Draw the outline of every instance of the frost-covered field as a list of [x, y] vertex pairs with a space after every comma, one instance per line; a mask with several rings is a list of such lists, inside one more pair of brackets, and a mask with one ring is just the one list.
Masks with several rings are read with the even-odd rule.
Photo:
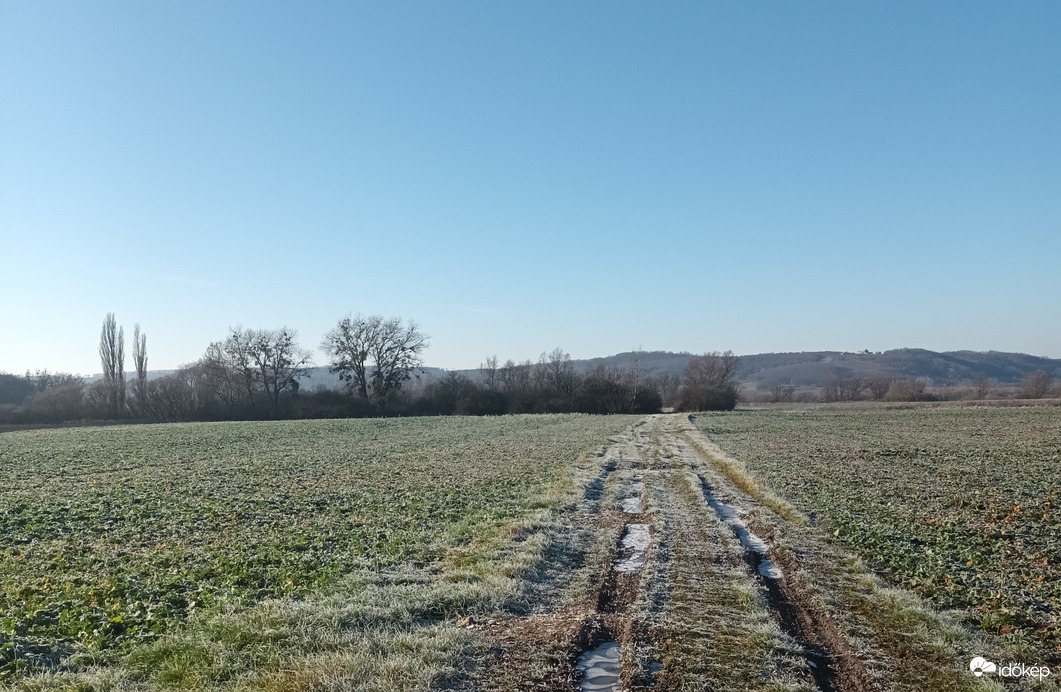
[[[574, 459], [634, 420], [621, 417], [519, 416], [515, 417], [225, 423], [105, 427], [5, 433], [0, 442], [0, 681], [100, 667], [93, 675], [102, 687], [148, 683], [197, 685], [197, 681], [251, 678], [246, 687], [260, 687], [281, 669], [298, 669], [303, 645], [320, 655], [329, 645], [283, 640], [285, 606], [354, 591], [381, 624], [392, 607], [390, 630], [410, 630], [441, 616], [454, 598], [469, 608], [490, 589], [457, 593], [438, 586], [482, 581], [496, 572], [499, 558], [489, 551], [517, 523], [549, 504], [570, 480]], [[231, 620], [255, 607], [266, 624]], [[116, 677], [106, 671], [119, 660], [128, 669]], [[407, 598], [385, 588], [404, 586]]]
[[[0, 688], [16, 690], [464, 690], [581, 689], [585, 657], [605, 645], [615, 681], [632, 690], [899, 690], [906, 692], [1009, 689], [1000, 676], [977, 678], [968, 666], [976, 658], [1058, 666], [1059, 524], [1053, 507], [1061, 480], [1061, 408], [921, 408], [839, 407], [775, 407], [713, 414], [636, 417], [578, 415], [157, 425], [17, 432], [0, 434]], [[1057, 689], [1051, 680], [1028, 679], [1019, 689]]]
[[1061, 661], [1061, 484], [1061, 410], [1056, 407], [1002, 408], [925, 408], [891, 409], [849, 406], [803, 410], [761, 409], [699, 416], [696, 424], [728, 453], [739, 459], [759, 480], [816, 519], [819, 525], [859, 554], [892, 582], [924, 596], [939, 607], [959, 609], [968, 623], [979, 626], [1028, 651], [1028, 657]]

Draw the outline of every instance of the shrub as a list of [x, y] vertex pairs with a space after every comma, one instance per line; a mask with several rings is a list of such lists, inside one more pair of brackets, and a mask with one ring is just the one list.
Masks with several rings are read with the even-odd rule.
[[1046, 397], [1049, 393], [1053, 381], [1047, 372], [1040, 370], [1028, 374], [1022, 379], [1021, 386], [1021, 397], [1028, 399], [1040, 399]]

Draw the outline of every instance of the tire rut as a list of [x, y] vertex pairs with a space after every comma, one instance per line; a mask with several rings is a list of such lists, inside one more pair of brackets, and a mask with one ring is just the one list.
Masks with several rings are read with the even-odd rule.
[[[481, 661], [478, 688], [486, 690], [524, 690], [528, 689], [605, 691], [623, 689], [622, 681], [631, 675], [624, 672], [622, 663], [636, 647], [629, 612], [639, 592], [641, 566], [650, 547], [643, 542], [652, 532], [646, 530], [642, 503], [621, 505], [622, 499], [640, 498], [643, 487], [633, 469], [644, 464], [642, 458], [647, 441], [644, 422], [613, 438], [589, 460], [594, 462], [595, 472], [585, 484], [581, 499], [568, 518], [570, 525], [567, 534], [582, 536], [579, 559], [570, 561], [571, 568], [587, 576], [589, 581], [573, 587], [582, 595], [575, 602], [563, 597], [539, 604], [531, 614], [495, 617], [483, 626], [490, 647]], [[630, 525], [641, 527], [638, 540], [630, 540]], [[548, 592], [547, 587], [531, 586], [527, 593]], [[625, 491], [615, 498], [617, 489]], [[550, 572], [539, 567], [538, 573]]]
[[[643, 475], [634, 475], [619, 499], [622, 531], [613, 547], [612, 558], [599, 578], [600, 586], [596, 600], [595, 614], [585, 623], [576, 654], [577, 689], [586, 692], [617, 692], [622, 689], [624, 675], [622, 661], [624, 648], [635, 648], [630, 610], [639, 592], [642, 569], [652, 542], [651, 525], [641, 522], [644, 509], [642, 498], [644, 488]], [[644, 434], [635, 427], [633, 441], [618, 448], [618, 463], [608, 467], [608, 474], [623, 465], [624, 471], [643, 467]]]
[[490, 680], [481, 689], [501, 690], [536, 689], [583, 691], [755, 690], [784, 680], [787, 689], [850, 692], [879, 689], [832, 616], [804, 586], [805, 574], [796, 557], [772, 544], [785, 519], [744, 511], [758, 503], [718, 474], [688, 435], [691, 426], [680, 416], [653, 416], [614, 439], [596, 455], [596, 472], [586, 484], [580, 504], [570, 516], [573, 532], [583, 536], [579, 569], [588, 579], [575, 602], [558, 600], [527, 615], [497, 619], [487, 628], [493, 649]]
[[[752, 500], [735, 487], [727, 487], [727, 495], [738, 499], [736, 507], [719, 500], [716, 485], [726, 484], [721, 478], [711, 481], [697, 467], [707, 467], [707, 461], [693, 446], [678, 441], [679, 446], [699, 459], [693, 459], [689, 466], [696, 476], [705, 502], [710, 506], [719, 520], [729, 526], [744, 549], [749, 576], [756, 581], [781, 630], [796, 641], [802, 649], [816, 687], [823, 692], [863, 692], [876, 690], [878, 687], [831, 615], [813, 599], [802, 584], [800, 564], [792, 555], [775, 547], [754, 532], [755, 525], [742, 521], [743, 509]], [[786, 521], [778, 516], [779, 523]]]

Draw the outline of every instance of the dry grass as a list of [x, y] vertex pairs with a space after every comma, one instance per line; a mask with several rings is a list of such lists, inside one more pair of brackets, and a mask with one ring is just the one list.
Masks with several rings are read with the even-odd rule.
[[763, 487], [759, 482], [740, 461], [730, 456], [691, 425], [683, 424], [678, 429], [681, 436], [707, 461], [714, 470], [720, 473], [735, 486], [771, 509], [786, 520], [805, 525], [808, 521], [795, 507], [771, 491]]
[[635, 611], [638, 622], [654, 635], [656, 653], [664, 664], [659, 686], [664, 689], [769, 690], [812, 690], [796, 643], [779, 630], [753, 580], [749, 578], [742, 551], [728, 528], [721, 524], [689, 483], [685, 470], [675, 464], [650, 477], [648, 503], [653, 509], [653, 524], [658, 527], [658, 541], [643, 574], [644, 596]]

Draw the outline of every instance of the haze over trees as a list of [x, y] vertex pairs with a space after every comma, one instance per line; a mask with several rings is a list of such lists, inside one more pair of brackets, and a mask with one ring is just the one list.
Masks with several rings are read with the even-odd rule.
[[[823, 387], [832, 378], [861, 378], [868, 385], [873, 377], [888, 380], [924, 380], [931, 387], [971, 387], [980, 376], [991, 383], [986, 390], [1019, 384], [1024, 376], [1040, 369], [1056, 380], [1061, 379], [1061, 359], [1052, 359], [1017, 353], [961, 351], [937, 352], [914, 348], [904, 348], [880, 352], [848, 352], [828, 351], [788, 353], [767, 353], [742, 356], [737, 378], [748, 387], [764, 391], [777, 382], [789, 383], [798, 389]], [[666, 353], [678, 373], [685, 365], [688, 355]]]

